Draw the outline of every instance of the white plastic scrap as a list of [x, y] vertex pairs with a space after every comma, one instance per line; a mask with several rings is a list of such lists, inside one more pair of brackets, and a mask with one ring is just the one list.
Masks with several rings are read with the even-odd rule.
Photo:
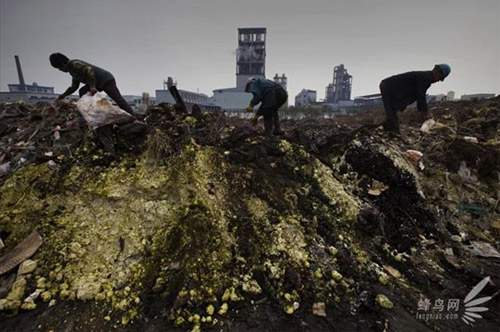
[[26, 303], [30, 302], [34, 302], [39, 296], [40, 294], [40, 290], [39, 292], [38, 290], [34, 292], [27, 297], [24, 301]]
[[479, 143], [478, 139], [476, 137], [470, 136], [464, 136], [463, 139], [468, 142], [474, 143], [478, 144], [476, 143]]
[[473, 184], [477, 182], [477, 177], [473, 175], [472, 175], [471, 171], [467, 166], [465, 161], [461, 161], [459, 171], [458, 169], [458, 174], [459, 174], [463, 182], [467, 183], [471, 183]]
[[77, 105], [78, 110], [82, 115], [92, 130], [94, 130], [100, 127], [110, 124], [121, 124], [134, 121], [134, 117], [121, 109], [115, 106], [108, 100], [104, 94], [100, 93], [96, 93], [94, 96], [87, 94], [83, 96], [78, 100]]
[[60, 140], [60, 136], [61, 138], [60, 133], [61, 128], [58, 124], [54, 129], [54, 139], [57, 140], [55, 141]]
[[6, 162], [8, 163], [1, 164], [0, 167], [0, 176], [6, 174], [10, 171], [10, 162]]
[[56, 171], [60, 169], [60, 167], [55, 161], [51, 160], [49, 160], [48, 163], [48, 165], [51, 169]]
[[420, 131], [424, 133], [430, 133], [430, 132], [436, 125], [436, 121], [433, 119], [427, 119], [421, 126]]

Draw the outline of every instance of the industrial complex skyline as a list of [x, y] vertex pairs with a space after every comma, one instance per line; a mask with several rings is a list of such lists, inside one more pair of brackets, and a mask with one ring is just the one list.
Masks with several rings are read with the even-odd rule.
[[85, 1], [67, 0], [0, 0], [0, 91], [7, 91], [7, 84], [19, 82], [13, 55], [21, 56], [26, 84], [34, 82], [44, 86], [53, 86], [59, 94], [70, 85], [70, 77], [50, 67], [48, 56], [53, 52], [63, 52], [71, 58], [78, 58], [110, 70], [115, 75], [123, 94], [154, 93], [168, 76], [174, 77], [180, 88], [211, 95], [215, 89], [234, 86], [238, 27], [263, 27], [267, 29], [265, 76], [272, 80], [276, 73], [286, 75], [291, 99], [303, 89], [317, 90], [319, 100], [324, 98], [325, 87], [332, 83], [333, 67], [344, 64], [353, 78], [351, 97], [378, 92], [378, 83], [385, 77], [410, 70], [430, 70], [435, 63], [449, 63], [453, 69], [450, 77], [444, 82], [433, 86], [428, 93], [436, 94], [454, 90], [457, 95], [481, 92], [500, 93], [500, 5], [497, 0], [459, 1], [447, 0], [433, 1], [357, 0], [337, 2], [313, 0], [309, 1], [281, 1], [197, 0], [171, 1], [149, 0], [140, 3], [132, 0]]

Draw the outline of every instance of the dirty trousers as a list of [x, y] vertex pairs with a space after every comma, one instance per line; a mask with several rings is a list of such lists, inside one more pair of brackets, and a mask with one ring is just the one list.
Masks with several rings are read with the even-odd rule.
[[[276, 134], [275, 135], [279, 134], [280, 130], [280, 123], [278, 113], [278, 107], [272, 107], [268, 108], [260, 109], [258, 110], [257, 115], [261, 115], [264, 117], [264, 121], [265, 135], [268, 136], [272, 136], [272, 134]], [[274, 132], [273, 129], [273, 124], [274, 126]]]
[[389, 132], [398, 133], [400, 132], [399, 127], [399, 121], [397, 113], [398, 110], [393, 106], [392, 94], [388, 90], [383, 82], [380, 85], [380, 90], [386, 115], [386, 120], [384, 124], [384, 129]]

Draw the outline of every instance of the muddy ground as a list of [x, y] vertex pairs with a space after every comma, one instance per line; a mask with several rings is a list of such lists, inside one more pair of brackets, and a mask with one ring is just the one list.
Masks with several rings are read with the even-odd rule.
[[[253, 128], [245, 121], [210, 113], [185, 115], [164, 104], [151, 109], [144, 120], [148, 128], [132, 125], [113, 128], [117, 153], [110, 155], [80, 119], [74, 104], [52, 105], [3, 104], [0, 108], [0, 177], [1, 185], [0, 236], [6, 246], [0, 252], [3, 256], [36, 229], [45, 242], [31, 259], [37, 261], [37, 269], [21, 276], [16, 268], [0, 277], [1, 331], [485, 331], [500, 330], [500, 259], [496, 256], [500, 243], [500, 98], [483, 101], [443, 103], [433, 106], [436, 124], [423, 133], [414, 110], [402, 112], [402, 136], [389, 136], [379, 128], [384, 112], [377, 108], [356, 116], [283, 122], [284, 136], [264, 139], [261, 128]], [[479, 305], [488, 308], [464, 319], [466, 295], [487, 276], [491, 278], [473, 299], [494, 296]], [[416, 150], [423, 154], [420, 166], [407, 151]], [[13, 281], [22, 279], [24, 287], [14, 292]], [[31, 301], [22, 301], [38, 289], [40, 296]]]

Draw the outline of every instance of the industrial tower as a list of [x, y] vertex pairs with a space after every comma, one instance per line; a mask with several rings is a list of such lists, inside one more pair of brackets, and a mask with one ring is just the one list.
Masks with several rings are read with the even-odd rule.
[[326, 103], [336, 103], [342, 101], [350, 100], [351, 95], [352, 81], [352, 76], [348, 74], [343, 64], [334, 67], [333, 80], [333, 84], [329, 84], [326, 89]]
[[[273, 79], [275, 83], [281, 85], [284, 89], [284, 90], [288, 92], [287, 87], [287, 78], [284, 73], [280, 76], [276, 73]], [[284, 105], [286, 107], [288, 107], [288, 98]]]
[[265, 47], [266, 37], [266, 28], [238, 28], [238, 44], [236, 64], [237, 89], [243, 92], [246, 82], [249, 77], [264, 78], [265, 76], [265, 63], [266, 51]]
[[280, 85], [286, 90], [287, 90], [287, 78], [284, 73], [280, 76], [276, 73], [273, 79], [275, 83], [279, 84]]

